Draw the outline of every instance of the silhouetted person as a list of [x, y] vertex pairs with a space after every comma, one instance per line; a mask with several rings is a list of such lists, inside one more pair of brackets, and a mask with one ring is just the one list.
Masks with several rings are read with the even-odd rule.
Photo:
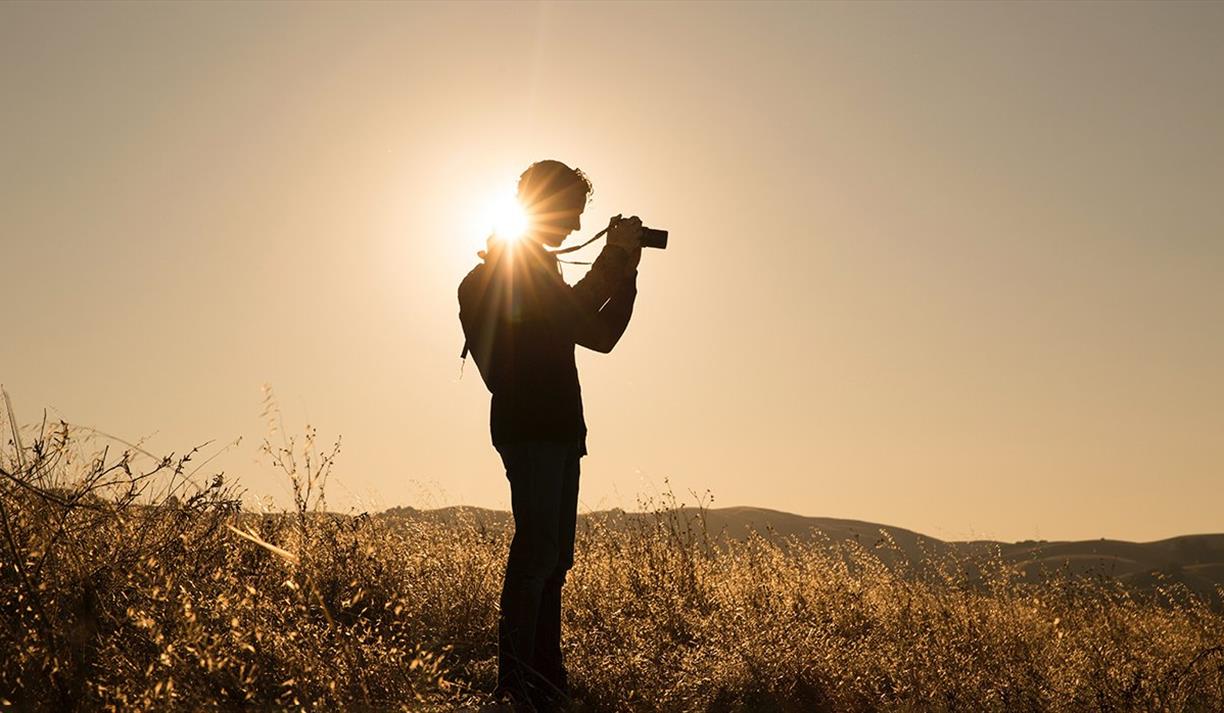
[[557, 247], [576, 229], [592, 188], [584, 173], [554, 160], [532, 164], [519, 178], [518, 197], [527, 213], [529, 226], [524, 239], [512, 242], [491, 239], [483, 261], [462, 280], [458, 291], [460, 318], [469, 349], [491, 395], [491, 438], [502, 459], [510, 485], [514, 528], [500, 601], [497, 697], [510, 697], [517, 706], [549, 709], [568, 698], [569, 689], [561, 652], [561, 589], [573, 562], [580, 458], [587, 453], [585, 424], [575, 361], [575, 344], [606, 353], [615, 346], [629, 323], [636, 294], [636, 268], [640, 259], [641, 220], [612, 218], [606, 244], [586, 276], [572, 286], [564, 283], [557, 260], [545, 247]]

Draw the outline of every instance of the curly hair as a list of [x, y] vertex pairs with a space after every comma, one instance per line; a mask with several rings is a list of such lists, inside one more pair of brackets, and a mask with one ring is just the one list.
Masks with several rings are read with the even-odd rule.
[[581, 189], [585, 197], [585, 202], [589, 202], [593, 194], [593, 186], [588, 176], [580, 168], [572, 168], [561, 162], [554, 160], [542, 160], [532, 164], [520, 176], [517, 187], [517, 193], [520, 200], [527, 205], [546, 200], [553, 196], [574, 188]]

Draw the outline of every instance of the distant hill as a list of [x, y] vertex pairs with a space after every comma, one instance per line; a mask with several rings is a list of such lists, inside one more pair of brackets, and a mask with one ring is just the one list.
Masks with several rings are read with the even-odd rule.
[[[791, 538], [803, 541], [822, 538], [832, 543], [854, 541], [873, 551], [891, 566], [903, 561], [915, 571], [923, 571], [924, 561], [952, 556], [973, 558], [998, 556], [1020, 570], [1027, 581], [1038, 581], [1055, 573], [1065, 572], [1072, 575], [1112, 577], [1139, 591], [1150, 591], [1161, 583], [1179, 582], [1217, 606], [1222, 604], [1219, 588], [1224, 588], [1224, 533], [1187, 535], [1146, 543], [1113, 540], [996, 542], [987, 540], [945, 541], [902, 528], [856, 520], [804, 516], [770, 509], [740, 506], [704, 510], [705, 529], [714, 544], [746, 539], [753, 532], [782, 545]], [[510, 512], [462, 506], [435, 509], [391, 508], [379, 517], [414, 519], [445, 523], [463, 521], [494, 529], [508, 528], [513, 524]], [[598, 525], [614, 528], [642, 527], [660, 515], [615, 509], [579, 514], [579, 528]], [[664, 515], [699, 531], [699, 509], [682, 507]]]

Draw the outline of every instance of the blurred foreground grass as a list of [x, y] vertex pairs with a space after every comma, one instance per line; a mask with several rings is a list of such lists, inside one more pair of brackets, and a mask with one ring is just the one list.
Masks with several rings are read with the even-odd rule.
[[[273, 514], [242, 513], [232, 486], [219, 476], [199, 484], [195, 453], [152, 460], [137, 447], [84, 453], [71, 427], [42, 424], [26, 447], [15, 433], [0, 464], [0, 707], [34, 710], [267, 708], [448, 710], [479, 706], [495, 680], [496, 607], [510, 532], [461, 517], [446, 521], [322, 512], [322, 491], [336, 451], [319, 454], [311, 431], [300, 449], [290, 440], [268, 452], [294, 484], [296, 511]], [[886, 566], [875, 552], [854, 544], [753, 538], [713, 545], [698, 509], [676, 509], [674, 501], [648, 505], [654, 516], [619, 524], [591, 517], [580, 527], [576, 563], [565, 590], [565, 648], [578, 711], [1037, 711], [1224, 710], [1224, 616], [1177, 586], [1140, 599], [1104, 579], [1065, 578], [1025, 585], [1001, 560], [933, 562], [920, 574]]]

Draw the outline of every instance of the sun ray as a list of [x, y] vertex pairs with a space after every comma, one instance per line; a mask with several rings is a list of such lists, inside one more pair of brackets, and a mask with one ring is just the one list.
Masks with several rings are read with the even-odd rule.
[[526, 233], [529, 225], [527, 215], [519, 201], [513, 195], [503, 195], [493, 200], [487, 209], [488, 213], [486, 219], [492, 233], [499, 238], [508, 242], [514, 242], [520, 240]]

